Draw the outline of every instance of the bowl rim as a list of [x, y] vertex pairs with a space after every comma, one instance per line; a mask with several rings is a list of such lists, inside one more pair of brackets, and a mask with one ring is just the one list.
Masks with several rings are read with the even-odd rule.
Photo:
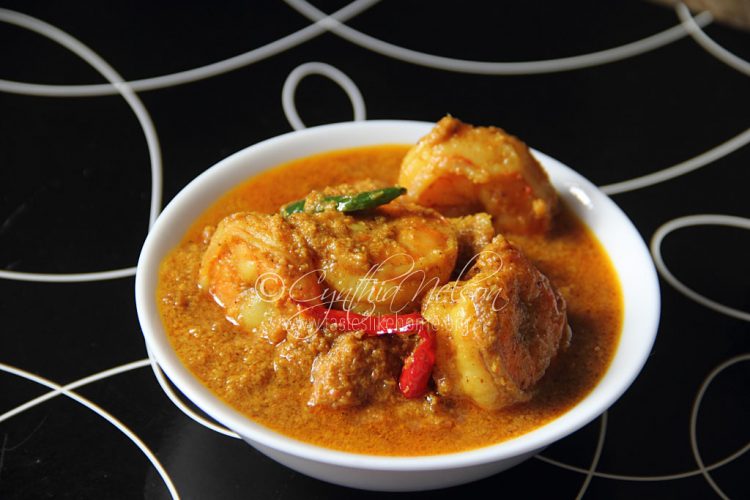
[[[146, 238], [138, 261], [135, 283], [135, 295], [138, 317], [148, 350], [172, 382], [182, 393], [210, 416], [248, 441], [300, 458], [342, 467], [386, 471], [413, 471], [454, 469], [495, 462], [538, 450], [574, 432], [594, 420], [617, 400], [633, 382], [647, 360], [657, 333], [660, 313], [660, 297], [658, 279], [649, 250], [632, 222], [611, 199], [585, 178], [557, 160], [532, 149], [533, 154], [544, 166], [558, 191], [578, 217], [586, 223], [608, 253], [620, 279], [624, 305], [622, 330], [613, 358], [606, 372], [590, 392], [569, 409], [541, 426], [519, 436], [497, 443], [464, 451], [433, 455], [409, 456], [370, 455], [330, 449], [289, 437], [253, 421], [224, 402], [200, 382], [178, 358], [165, 333], [158, 311], [155, 294], [159, 266], [163, 258], [183, 238], [186, 228], [197, 218], [184, 213], [201, 213], [231, 187], [226, 187], [228, 177], [245, 179], [292, 160], [284, 159], [255, 168], [247, 167], [258, 157], [278, 155], [280, 150], [299, 150], [298, 159], [317, 153], [306, 149], [319, 147], [318, 153], [357, 146], [344, 145], [320, 146], [326, 142], [362, 141], [362, 146], [379, 144], [412, 143], [432, 128], [435, 123], [409, 120], [372, 120], [329, 124], [286, 133], [249, 146], [216, 163], [187, 184], [162, 211]], [[625, 270], [617, 266], [610, 247], [602, 239], [597, 229], [614, 233], [607, 237], [619, 243], [614, 250], [635, 262], [634, 268]], [[405, 141], [371, 140], [379, 135], [405, 136]], [[629, 306], [628, 297], [640, 305], [635, 312]], [[182, 231], [171, 228], [182, 216]], [[592, 227], [591, 223], [602, 224], [603, 217], [608, 225]], [[625, 291], [625, 281], [632, 290]], [[634, 342], [625, 335], [637, 337]]]

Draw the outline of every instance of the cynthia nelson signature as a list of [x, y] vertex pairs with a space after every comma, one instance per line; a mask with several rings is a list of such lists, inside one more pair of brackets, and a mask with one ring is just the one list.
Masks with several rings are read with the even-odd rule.
[[[428, 277], [424, 269], [418, 269], [413, 258], [406, 254], [397, 254], [369, 268], [365, 274], [357, 278], [354, 287], [338, 287], [328, 282], [326, 270], [322, 269], [311, 270], [287, 285], [283, 277], [276, 272], [266, 272], [259, 276], [254, 283], [254, 288], [262, 301], [275, 302], [288, 297], [304, 307], [301, 312], [305, 310], [305, 305], [330, 304], [347, 311], [354, 310], [366, 314], [376, 314], [386, 310], [391, 314], [400, 314], [412, 304], [427, 294], [441, 294], [451, 305], [466, 299], [472, 303], [491, 303], [492, 311], [499, 312], [508, 305], [508, 298], [503, 288], [490, 279], [503, 269], [502, 257], [494, 252], [484, 251], [472, 257], [462, 268], [453, 281], [441, 284], [437, 276]], [[484, 254], [491, 254], [493, 262], [498, 263], [491, 272], [484, 272], [472, 275], [471, 266]], [[318, 296], [310, 296], [302, 286], [310, 281], [309, 276], [314, 276], [323, 291]], [[408, 269], [392, 277], [391, 259], [399, 259], [399, 268], [404, 268], [403, 258], [408, 259]]]

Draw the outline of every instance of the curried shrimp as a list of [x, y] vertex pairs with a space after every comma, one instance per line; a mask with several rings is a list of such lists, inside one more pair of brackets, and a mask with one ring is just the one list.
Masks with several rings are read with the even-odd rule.
[[217, 226], [202, 259], [199, 274], [199, 286], [211, 294], [217, 303], [225, 309], [228, 320], [250, 332], [256, 332], [275, 344], [284, 339], [289, 330], [299, 329], [301, 325], [290, 323], [294, 318], [298, 318], [299, 302], [317, 304], [322, 292], [313, 264], [312, 256], [305, 242], [281, 216], [242, 212], [225, 217]]
[[407, 188], [409, 195], [419, 204], [433, 208], [449, 216], [465, 215], [483, 211], [492, 215], [496, 231], [522, 234], [547, 232], [558, 205], [558, 197], [545, 172], [522, 141], [496, 127], [473, 127], [447, 115], [406, 154], [401, 167], [399, 184]]
[[534, 386], [543, 376], [560, 347], [569, 344], [570, 330], [567, 324], [565, 301], [548, 280], [520, 251], [501, 236], [497, 236], [478, 256], [465, 281], [456, 281], [430, 292], [425, 298], [421, 313], [437, 330], [437, 356], [434, 375], [439, 392], [444, 396], [467, 397], [485, 409], [497, 409], [530, 399]]
[[418, 308], [423, 294], [430, 288], [447, 282], [456, 263], [457, 251], [456, 232], [448, 220], [433, 210], [397, 200], [367, 212], [353, 216], [331, 209], [316, 213], [302, 213], [291, 215], [287, 220], [306, 238], [316, 257], [316, 262], [329, 293], [326, 300], [357, 312], [374, 314], [408, 312]]

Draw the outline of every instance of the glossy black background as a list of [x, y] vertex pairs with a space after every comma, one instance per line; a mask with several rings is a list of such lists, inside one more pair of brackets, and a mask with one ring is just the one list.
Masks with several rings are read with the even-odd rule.
[[[291, 130], [281, 107], [281, 89], [288, 74], [301, 63], [318, 60], [336, 66], [354, 80], [363, 94], [369, 119], [393, 118], [435, 121], [447, 111], [469, 122], [500, 125], [601, 185], [624, 180], [688, 160], [745, 130], [750, 115], [749, 78], [714, 59], [688, 38], [625, 61], [562, 73], [521, 76], [472, 75], [425, 68], [381, 56], [328, 33], [268, 59], [210, 79], [140, 94], [158, 130], [164, 162], [164, 204], [199, 173], [235, 150]], [[69, 274], [134, 266], [149, 224], [150, 180], [148, 153], [140, 126], [120, 96], [56, 98], [0, 93], [0, 269]], [[370, 35], [417, 50], [464, 59], [519, 61], [573, 56], [631, 42], [678, 24], [674, 11], [642, 2], [453, 2], [445, 4], [383, 0], [347, 23]], [[191, 2], [0, 2], [0, 6], [33, 15], [66, 31], [96, 51], [128, 80], [172, 73], [220, 60], [268, 43], [309, 24], [299, 13], [280, 1], [214, 4]], [[750, 349], [749, 325], [700, 306], [662, 282], [662, 322], [654, 351], [639, 379], [611, 410], [599, 471], [624, 475], [653, 476], [696, 470], [689, 439], [690, 410], [699, 386], [715, 366]], [[133, 304], [133, 277], [96, 283], [52, 284], [0, 280], [0, 361], [63, 384], [146, 356]], [[165, 498], [169, 494], [151, 464], [130, 440], [98, 416], [68, 398], [58, 397], [0, 423], [0, 498]], [[157, 454], [183, 498], [371, 498], [380, 494], [344, 489], [304, 477], [272, 462], [244, 444], [200, 427], [177, 410], [162, 392], [147, 367], [88, 385], [78, 391], [129, 426]], [[746, 147], [699, 170], [658, 185], [614, 196], [648, 242], [657, 227], [673, 218], [701, 212], [749, 216], [750, 150]], [[750, 233], [739, 229], [708, 227], [679, 230], [665, 240], [662, 252], [672, 271], [691, 287], [730, 306], [750, 311]], [[746, 363], [727, 368], [708, 389], [698, 418], [698, 441], [706, 465], [720, 460], [750, 442], [750, 372]], [[57, 44], [20, 28], [0, 23], [0, 78], [37, 83], [75, 84], [103, 82], [93, 69]], [[585, 476], [533, 458], [517, 468], [468, 486], [408, 496], [422, 498], [473, 496], [576, 497]], [[710, 498], [716, 495], [701, 475], [673, 481], [625, 481], [594, 477], [586, 493], [590, 498]], [[312, 75], [299, 84], [296, 105], [307, 126], [349, 120], [352, 115], [347, 96], [329, 79]], [[548, 457], [586, 469], [591, 463], [601, 422], [597, 421], [543, 452]], [[0, 371], [0, 414], [47, 391], [33, 383]], [[745, 455], [711, 473], [718, 484], [732, 499], [750, 496], [746, 475], [750, 458]], [[706, 33], [741, 57], [750, 58], [750, 34], [713, 24]], [[330, 13], [347, 2], [315, 2]]]

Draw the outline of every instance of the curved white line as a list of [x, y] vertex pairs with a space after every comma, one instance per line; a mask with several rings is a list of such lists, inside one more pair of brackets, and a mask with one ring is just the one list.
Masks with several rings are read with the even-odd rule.
[[657, 269], [663, 278], [673, 287], [687, 297], [704, 306], [726, 315], [745, 321], [750, 321], [750, 313], [730, 307], [710, 299], [696, 292], [679, 281], [669, 270], [665, 264], [661, 252], [661, 243], [668, 234], [677, 229], [694, 226], [711, 225], [728, 226], [750, 230], [750, 219], [734, 216], [714, 214], [699, 214], [674, 219], [660, 226], [653, 235], [651, 243], [651, 252]]
[[60, 283], [87, 282], [111, 280], [134, 276], [136, 272], [136, 267], [127, 268], [109, 271], [72, 274], [56, 274], [34, 273], [0, 270], [0, 279], [4, 279], [20, 281], [35, 282]]
[[[82, 386], [116, 375], [146, 366], [150, 363], [148, 359], [143, 359], [103, 371], [62, 386], [62, 389], [69, 390], [73, 390]], [[14, 416], [40, 404], [48, 400], [63, 394], [62, 390], [55, 389], [29, 401], [19, 406], [0, 415], [0, 423]]]
[[[614, 480], [637, 482], [655, 482], [679, 480], [697, 476], [702, 474], [702, 470], [697, 469], [690, 471], [665, 475], [647, 476], [625, 475], [600, 472], [593, 472], [593, 476], [599, 478]], [[705, 467], [705, 471], [712, 471], [730, 463], [750, 450], [750, 442], [723, 459]], [[564, 463], [544, 456], [540, 454], [535, 456], [539, 460], [552, 465], [574, 472], [582, 474], [589, 474], [588, 470], [583, 468]]]
[[603, 449], [607, 429], [608, 413], [606, 410], [601, 417], [600, 430], [598, 436], [597, 443], [592, 461], [582, 485], [576, 498], [576, 500], [581, 500], [586, 492], [589, 486], [599, 462]]
[[750, 143], [750, 127], [744, 131], [731, 139], [700, 155], [681, 163], [646, 175], [628, 180], [602, 186], [599, 188], [604, 192], [609, 195], [631, 191], [660, 183], [669, 180], [700, 168], [733, 152]]
[[161, 200], [161, 156], [158, 138], [149, 114], [140, 100], [117, 72], [97, 54], [91, 49], [67, 33], [39, 19], [17, 12], [5, 9], [0, 9], [0, 21], [15, 25], [37, 33], [58, 43], [78, 56], [90, 65], [113, 85], [118, 93], [124, 98], [135, 114], [143, 130], [147, 143], [152, 170], [152, 193], [149, 221], [149, 225], [153, 224], [158, 214]]
[[347, 94], [353, 107], [354, 121], [361, 121], [366, 119], [366, 113], [364, 99], [356, 84], [344, 73], [334, 66], [320, 62], [309, 62], [296, 67], [288, 76], [283, 86], [282, 93], [282, 106], [287, 119], [295, 130], [300, 130], [306, 128], [297, 111], [295, 101], [295, 92], [300, 81], [307, 76], [314, 74], [325, 76], [337, 83]]
[[705, 379], [700, 388], [695, 400], [691, 411], [690, 426], [690, 438], [691, 448], [699, 469], [709, 484], [720, 497], [726, 500], [729, 498], [719, 487], [712, 478], [704, 464], [700, 453], [697, 441], [697, 421], [698, 413], [704, 394], [715, 377], [725, 369], [737, 363], [744, 361], [750, 361], [750, 353], [739, 355], [726, 361], [714, 369]]
[[60, 385], [39, 376], [0, 362], [0, 370], [5, 372], [40, 384], [56, 391], [75, 401], [99, 415], [128, 437], [145, 455], [155, 468], [162, 478], [173, 499], [179, 499], [179, 495], [173, 483], [160, 462], [143, 441], [124, 424], [112, 415], [91, 401], [71, 391]]
[[739, 71], [750, 77], [750, 62], [744, 60], [724, 48], [708, 36], [695, 21], [686, 5], [682, 2], [678, 2], [675, 6], [675, 10], [683, 26], [687, 32], [702, 48], [722, 62]]
[[[134, 92], [147, 91], [190, 83], [232, 71], [270, 57], [308, 41], [326, 32], [325, 19], [315, 23], [272, 42], [239, 55], [200, 67], [176, 73], [126, 82]], [[47, 85], [5, 80], [0, 79], [0, 91], [17, 94], [56, 97], [85, 97], [117, 94], [118, 90], [115, 86], [108, 84], [76, 85]], [[356, 0], [337, 11], [330, 16], [343, 22], [359, 14], [380, 1], [378, 0]]]
[[[521, 75], [560, 72], [584, 68], [613, 62], [628, 58], [662, 47], [687, 35], [684, 25], [679, 25], [632, 43], [596, 52], [576, 56], [545, 60], [517, 62], [492, 62], [468, 60], [438, 56], [409, 49], [386, 42], [356, 30], [335, 19], [329, 17], [323, 12], [304, 0], [284, 0], [287, 4], [312, 21], [324, 24], [329, 31], [352, 43], [389, 57], [406, 62], [427, 67], [449, 71], [477, 74], [502, 75]], [[705, 12], [695, 18], [696, 22], [704, 26], [712, 21], [711, 13]]]
[[[147, 144], [151, 169], [151, 199], [149, 217], [149, 229], [158, 216], [161, 204], [162, 180], [162, 167], [160, 147], [157, 134], [149, 114], [142, 102], [116, 71], [94, 51], [67, 33], [43, 21], [21, 13], [5, 9], [0, 9], [0, 21], [15, 25], [29, 30], [55, 41], [75, 54], [88, 63], [114, 86], [117, 92], [123, 97], [134, 113], [143, 131]], [[63, 282], [70, 282], [119, 278], [125, 276], [131, 276], [132, 268], [101, 272], [65, 275], [66, 274], [55, 275], [51, 280], [47, 274], [27, 273], [19, 273], [8, 271], [0, 271], [0, 278], [23, 280]]]
[[151, 352], [150, 348], [146, 344], [147, 352], [152, 370], [160, 386], [172, 403], [187, 416], [199, 424], [211, 430], [229, 437], [241, 440], [241, 436], [234, 432], [207, 419], [195, 412], [184, 403], [176, 393], [166, 378]]

